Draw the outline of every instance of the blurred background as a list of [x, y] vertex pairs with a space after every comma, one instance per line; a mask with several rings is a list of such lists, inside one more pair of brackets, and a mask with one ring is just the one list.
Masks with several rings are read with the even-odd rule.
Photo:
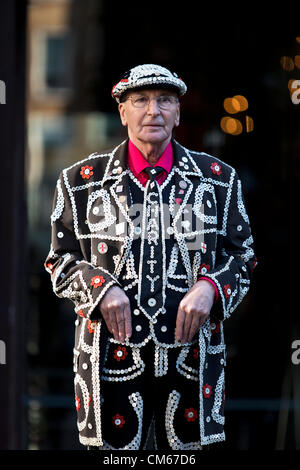
[[158, 63], [175, 71], [187, 82], [188, 92], [181, 100], [181, 124], [176, 130], [175, 138], [186, 147], [215, 155], [236, 168], [241, 179], [256, 246], [258, 262], [252, 286], [244, 301], [225, 324], [228, 358], [226, 385], [226, 442], [220, 446], [228, 450], [300, 449], [300, 366], [296, 346], [300, 341], [299, 307], [292, 302], [297, 298], [296, 257], [297, 253], [296, 224], [300, 145], [300, 26], [297, 6], [287, 4], [263, 13], [247, 4], [244, 8], [231, 11], [224, 7], [196, 7], [196, 2], [170, 3], [114, 2], [102, 0], [2, 0], [0, 20], [1, 229], [0, 414], [0, 449], [84, 449], [78, 442], [73, 386], [72, 360], [75, 316], [70, 302], [56, 298], [43, 264], [50, 246], [50, 218], [53, 194], [60, 170], [92, 153], [113, 147], [124, 139], [125, 131], [120, 122], [116, 104], [109, 93], [123, 72], [140, 63]]

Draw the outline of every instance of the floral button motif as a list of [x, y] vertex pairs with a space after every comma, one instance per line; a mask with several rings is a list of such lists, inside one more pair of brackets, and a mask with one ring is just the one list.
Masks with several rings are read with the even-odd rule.
[[224, 291], [226, 299], [227, 298], [229, 298], [231, 294], [231, 288], [230, 284], [226, 284], [224, 287]]
[[220, 331], [220, 323], [218, 322], [211, 322], [210, 325], [211, 329], [211, 333], [219, 333]]
[[101, 286], [105, 283], [105, 279], [100, 275], [96, 275], [98, 276], [94, 276], [91, 280], [91, 284], [89, 284], [95, 288], [97, 288]]
[[89, 320], [88, 319], [87, 327], [90, 334], [94, 333], [97, 323], [97, 322]]
[[205, 384], [202, 388], [203, 394], [205, 398], [209, 398], [211, 396], [212, 392], [212, 386], [208, 384]]
[[118, 348], [114, 350], [114, 359], [116, 359], [119, 363], [122, 360], [124, 360], [128, 354], [126, 347], [124, 347], [118, 346]]
[[213, 173], [219, 175], [222, 173], [221, 166], [221, 165], [216, 162], [215, 162], [211, 164], [211, 167], [210, 167]]
[[124, 417], [118, 414], [117, 413], [114, 417], [113, 415], [112, 421], [113, 425], [117, 428], [122, 428], [124, 426], [125, 422]]
[[196, 359], [198, 358], [199, 354], [199, 347], [195, 347], [194, 349], [193, 347], [193, 358]]
[[79, 397], [77, 396], [76, 395], [75, 402], [76, 410], [78, 411], [80, 409], [81, 405], [81, 401]]
[[210, 265], [208, 265], [204, 263], [202, 263], [200, 267], [200, 273], [203, 275], [207, 273], [210, 269]]
[[81, 167], [80, 175], [81, 175], [83, 179], [89, 179], [93, 174], [93, 166], [86, 165]]
[[188, 422], [194, 421], [198, 418], [198, 414], [196, 410], [192, 408], [188, 408], [190, 409], [185, 409], [184, 417], [185, 417]]

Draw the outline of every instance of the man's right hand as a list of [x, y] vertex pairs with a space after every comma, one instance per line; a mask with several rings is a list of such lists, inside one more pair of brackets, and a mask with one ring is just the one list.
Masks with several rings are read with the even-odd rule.
[[117, 286], [112, 286], [107, 292], [100, 303], [100, 310], [108, 329], [113, 335], [115, 339], [123, 343], [126, 337], [130, 337], [132, 333], [131, 314], [130, 303], [129, 299], [122, 289]]

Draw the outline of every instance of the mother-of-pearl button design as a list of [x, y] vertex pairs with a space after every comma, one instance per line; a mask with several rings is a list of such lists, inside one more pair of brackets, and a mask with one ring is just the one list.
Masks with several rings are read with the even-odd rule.
[[167, 330], [167, 326], [163, 325], [161, 328], [162, 333], [163, 332], [166, 332]]
[[134, 309], [133, 313], [135, 314], [133, 315], [137, 315], [136, 316], [140, 314], [140, 311], [138, 309]]
[[156, 300], [154, 298], [150, 298], [148, 301], [148, 305], [152, 307], [156, 305]]
[[207, 205], [210, 209], [212, 206], [211, 201], [209, 200], [207, 200]]
[[135, 331], [139, 331], [138, 332], [142, 330], [142, 326], [140, 325], [136, 325], [135, 329], [137, 330]]
[[92, 211], [94, 215], [98, 215], [99, 213], [99, 207], [94, 207]]
[[238, 225], [237, 228], [238, 231], [241, 231], [242, 230], [242, 226], [240, 225]]
[[57, 235], [58, 238], [63, 238], [64, 236], [63, 232], [58, 232]]

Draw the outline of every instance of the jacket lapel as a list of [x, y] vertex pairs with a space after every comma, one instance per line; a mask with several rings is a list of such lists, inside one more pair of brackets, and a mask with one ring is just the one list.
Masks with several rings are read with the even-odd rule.
[[194, 218], [192, 211], [192, 207], [195, 201], [194, 196], [196, 187], [201, 181], [203, 177], [201, 170], [191, 156], [189, 151], [174, 140], [172, 142], [174, 153], [174, 164], [175, 168], [174, 183], [175, 188], [174, 195], [174, 207], [173, 222], [174, 236], [178, 244], [182, 259], [184, 265], [187, 273], [187, 281], [190, 288], [195, 282], [195, 277], [192, 266], [192, 261], [187, 243], [189, 240], [186, 235], [192, 229], [191, 225]]
[[134, 236], [134, 225], [129, 215], [129, 208], [130, 204], [129, 195], [129, 186], [127, 160], [128, 139], [123, 142], [111, 152], [109, 160], [106, 166], [103, 179], [101, 183], [102, 187], [110, 193], [111, 198], [112, 210], [116, 216], [115, 232], [116, 236], [115, 242], [118, 248], [119, 254], [119, 259], [115, 267], [115, 275], [119, 275], [128, 256]]
[[[116, 243], [119, 253], [119, 259], [115, 269], [115, 275], [119, 275], [129, 255], [134, 237], [134, 224], [129, 215], [130, 200], [129, 191], [129, 179], [127, 162], [128, 138], [112, 151], [105, 169], [104, 176], [101, 183], [102, 187], [108, 191], [111, 197], [112, 209], [117, 217], [116, 224]], [[177, 242], [186, 271], [189, 285], [192, 286], [194, 282], [192, 264], [187, 244], [186, 237], [183, 236], [185, 229], [182, 224], [183, 220], [192, 220], [192, 214], [190, 213], [194, 199], [195, 184], [199, 184], [203, 176], [201, 171], [191, 156], [188, 150], [179, 144], [176, 140], [172, 139], [172, 143], [174, 155], [174, 194], [170, 204], [170, 210], [173, 217], [173, 222], [174, 236]]]

